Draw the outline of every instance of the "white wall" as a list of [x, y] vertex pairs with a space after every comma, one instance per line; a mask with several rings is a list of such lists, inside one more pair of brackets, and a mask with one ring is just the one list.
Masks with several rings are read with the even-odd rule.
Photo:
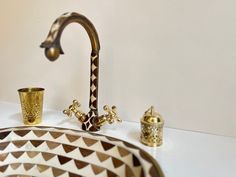
[[117, 105], [120, 115], [123, 119], [138, 122], [143, 113], [150, 105], [154, 105], [165, 118], [166, 126], [232, 136], [236, 136], [236, 113], [235, 109], [236, 101], [236, 81], [235, 77], [236, 73], [236, 1], [230, 0], [177, 0], [150, 0], [146, 1], [136, 0], [96, 0], [42, 0], [38, 1], [26, 0], [1, 0], [0, 13], [0, 101], [18, 102], [17, 89], [21, 87], [34, 86], [41, 86], [46, 88], [45, 101], [45, 106], [61, 110], [68, 106], [74, 98], [78, 98], [82, 104], [84, 110], [88, 111], [89, 85], [89, 64], [90, 44], [86, 32], [80, 25], [72, 24], [65, 29], [62, 39], [62, 45], [66, 54], [60, 58], [57, 62], [51, 63], [45, 59], [43, 50], [39, 48], [40, 43], [44, 40], [53, 21], [64, 12], [72, 11], [79, 12], [87, 16], [94, 24], [99, 34], [101, 44], [99, 101], [100, 113], [104, 104]]

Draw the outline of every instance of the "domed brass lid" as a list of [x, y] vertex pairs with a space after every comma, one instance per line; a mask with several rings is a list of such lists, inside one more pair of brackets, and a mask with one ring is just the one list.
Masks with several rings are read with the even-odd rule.
[[145, 123], [154, 124], [163, 123], [163, 121], [162, 117], [159, 113], [155, 112], [154, 107], [155, 106], [151, 106], [144, 114], [144, 115], [141, 120], [141, 121]]

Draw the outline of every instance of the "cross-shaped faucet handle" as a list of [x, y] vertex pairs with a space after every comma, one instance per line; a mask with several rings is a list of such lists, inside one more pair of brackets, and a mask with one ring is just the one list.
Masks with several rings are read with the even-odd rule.
[[78, 109], [81, 105], [77, 100], [73, 100], [73, 102], [69, 107], [69, 108], [64, 110], [63, 113], [70, 117], [73, 115], [73, 112], [77, 118], [79, 118], [84, 114], [79, 110]]
[[111, 108], [107, 105], [106, 104], [103, 108], [105, 112], [106, 110], [107, 114], [105, 116], [108, 123], [111, 124], [115, 122], [115, 120], [119, 122], [123, 122], [122, 121], [118, 116], [117, 114], [117, 110], [116, 106], [112, 106]]

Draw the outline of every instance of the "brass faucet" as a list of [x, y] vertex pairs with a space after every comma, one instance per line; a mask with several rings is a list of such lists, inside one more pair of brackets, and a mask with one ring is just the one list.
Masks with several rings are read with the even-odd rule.
[[88, 131], [96, 131], [100, 130], [100, 127], [107, 123], [111, 124], [116, 121], [121, 122], [121, 119], [117, 116], [116, 107], [114, 106], [110, 109], [107, 105], [103, 107], [107, 113], [98, 117], [98, 87], [99, 65], [99, 55], [100, 45], [98, 35], [95, 28], [91, 22], [84, 16], [80, 14], [72, 12], [73, 13], [66, 13], [57, 18], [53, 24], [46, 39], [40, 46], [41, 48], [45, 48], [45, 55], [50, 61], [54, 61], [58, 58], [60, 54], [64, 54], [64, 53], [61, 47], [60, 41], [61, 35], [64, 29], [67, 25], [71, 23], [76, 22], [82, 25], [85, 29], [90, 39], [92, 49], [90, 58], [91, 62], [90, 69], [90, 92], [89, 105], [90, 111], [86, 114], [79, 110], [80, 105], [78, 101], [74, 100], [72, 105], [67, 109], [62, 112], [70, 117], [74, 114], [82, 124], [82, 129]]

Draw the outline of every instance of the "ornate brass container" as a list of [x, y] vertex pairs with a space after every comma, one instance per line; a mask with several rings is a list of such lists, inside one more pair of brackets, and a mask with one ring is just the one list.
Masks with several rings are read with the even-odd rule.
[[141, 119], [141, 142], [146, 145], [152, 147], [159, 146], [162, 144], [163, 140], [163, 129], [164, 121], [162, 117], [158, 112], [157, 114], [154, 110], [154, 108], [153, 106], [147, 110], [144, 114], [144, 115]]

